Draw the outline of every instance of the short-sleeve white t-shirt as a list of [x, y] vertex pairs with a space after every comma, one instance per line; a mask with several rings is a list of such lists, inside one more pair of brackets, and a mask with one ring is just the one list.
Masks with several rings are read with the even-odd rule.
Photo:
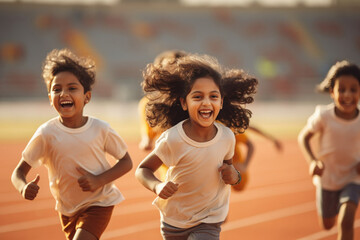
[[315, 154], [319, 160], [323, 161], [325, 168], [323, 175], [321, 177], [315, 176], [314, 180], [315, 184], [321, 184], [321, 187], [328, 190], [338, 190], [350, 183], [355, 183], [360, 184], [360, 176], [356, 171], [356, 166], [360, 161], [360, 116], [358, 116], [354, 119], [350, 120], [345, 120], [336, 116], [335, 111], [335, 106], [333, 103], [325, 106], [317, 106], [315, 112], [309, 118], [306, 126], [310, 132], [319, 133], [319, 149]]
[[107, 184], [93, 192], [83, 192], [77, 181], [81, 175], [76, 168], [80, 166], [95, 175], [99, 174], [111, 168], [109, 163], [106, 158], [106, 152], [116, 159], [120, 159], [124, 157], [127, 151], [127, 146], [121, 137], [111, 128], [109, 124], [96, 118], [88, 117], [88, 121], [84, 126], [75, 129], [66, 127], [62, 125], [58, 118], [53, 118], [39, 127], [27, 145], [22, 154], [22, 159], [34, 168], [43, 165], [47, 168], [51, 193], [56, 201], [55, 209], [64, 215], [70, 216], [76, 213], [77, 211], [94, 205], [99, 206], [109, 206], [114, 205], [120, 202], [124, 199], [117, 187], [112, 183]]
[[230, 193], [230, 186], [224, 183], [218, 168], [222, 165], [224, 160], [232, 159], [234, 153], [235, 139], [233, 132], [222, 124], [214, 122], [218, 132], [213, 139], [207, 142], [197, 142], [189, 138], [185, 133], [183, 127], [183, 121], [163, 133], [157, 141], [154, 152], [169, 168], [165, 181], [171, 181], [179, 184], [179, 189], [173, 196], [166, 200], [158, 197], [154, 200], [153, 204], [160, 210], [161, 220], [170, 225], [181, 228], [188, 228], [203, 223], [216, 223], [224, 221], [228, 213]]

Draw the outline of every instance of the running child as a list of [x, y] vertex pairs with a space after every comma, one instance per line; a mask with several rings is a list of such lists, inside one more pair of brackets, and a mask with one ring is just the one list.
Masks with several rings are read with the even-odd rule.
[[[167, 130], [157, 140], [155, 148], [139, 165], [135, 173], [137, 178], [145, 187], [154, 192], [157, 196], [153, 203], [160, 210], [161, 220], [161, 233], [164, 239], [219, 239], [222, 222], [226, 219], [229, 207], [230, 189], [230, 184], [239, 184], [242, 175], [232, 165], [235, 143], [234, 131], [243, 131], [248, 127], [251, 114], [250, 110], [244, 108], [245, 104], [251, 103], [257, 86], [257, 79], [250, 77], [240, 69], [223, 70], [216, 60], [206, 55], [202, 56], [190, 54], [177, 60], [171, 68], [163, 68], [157, 65], [149, 64], [143, 73], [144, 79], [142, 86], [149, 99], [147, 106], [147, 118], [151, 127], [158, 126]], [[169, 168], [164, 183], [156, 178], [154, 172], [164, 163]]]
[[[124, 199], [118, 188], [112, 182], [132, 169], [132, 161], [127, 151], [127, 146], [121, 137], [105, 122], [96, 118], [83, 115], [83, 109], [89, 102], [91, 98], [91, 88], [95, 80], [95, 65], [91, 59], [78, 57], [66, 49], [59, 50], [55, 49], [48, 54], [43, 64], [43, 77], [47, 87], [50, 103], [58, 113], [58, 117], [52, 119], [41, 125], [30, 140], [22, 154], [22, 158], [12, 174], [12, 183], [25, 199], [32, 200], [36, 198], [39, 190], [38, 183], [40, 179], [39, 174], [33, 181], [27, 181], [26, 177], [31, 169], [43, 165], [47, 168], [51, 193], [57, 202], [55, 207], [59, 214], [62, 227], [67, 239], [85, 240], [99, 239], [110, 220], [114, 206]], [[106, 159], [106, 152], [119, 161], [111, 167]]]
[[[316, 198], [319, 220], [323, 228], [330, 229], [337, 223], [338, 231], [338, 239], [354, 239], [354, 223], [355, 215], [358, 204], [360, 191], [360, 153], [358, 149], [360, 145], [360, 123], [359, 108], [358, 104], [360, 95], [360, 71], [359, 67], [347, 61], [341, 61], [332, 66], [323, 82], [318, 86], [318, 90], [329, 93], [334, 102], [324, 106], [320, 105], [316, 107], [315, 112], [310, 116], [306, 125], [299, 134], [298, 138], [300, 146], [309, 164], [309, 173], [313, 178], [316, 189]], [[311, 141], [315, 135], [319, 135], [318, 150], [315, 151]]]
[[[236, 191], [241, 191], [245, 188], [249, 181], [248, 167], [252, 159], [255, 147], [253, 141], [249, 138], [247, 133], [243, 132], [235, 135], [236, 142], [235, 145], [235, 151], [233, 159], [233, 164], [235, 168], [241, 172], [242, 180], [239, 184], [232, 186], [232, 189]], [[145, 95], [139, 102], [138, 107], [140, 118], [140, 124], [141, 140], [139, 144], [139, 149], [147, 151], [152, 150], [157, 139], [165, 129], [161, 128], [157, 126], [152, 128], [147, 121], [146, 114], [146, 106], [149, 100]], [[160, 65], [164, 67], [173, 65], [178, 59], [187, 55], [186, 51], [176, 50], [167, 50], [156, 56], [154, 60], [154, 65]], [[277, 139], [271, 135], [254, 126], [249, 126], [247, 130], [250, 130], [270, 141], [273, 142], [274, 146], [278, 151], [282, 151], [282, 143]], [[165, 164], [163, 164], [157, 171], [158, 178], [164, 182], [168, 168]]]

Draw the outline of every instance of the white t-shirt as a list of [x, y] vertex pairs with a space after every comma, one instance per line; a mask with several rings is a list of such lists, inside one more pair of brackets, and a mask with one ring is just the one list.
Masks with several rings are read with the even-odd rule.
[[324, 106], [317, 106], [315, 112], [309, 118], [306, 126], [308, 130], [314, 133], [320, 133], [319, 140], [319, 149], [315, 154], [319, 160], [323, 161], [325, 169], [321, 178], [315, 175], [314, 184], [321, 184], [321, 187], [328, 190], [338, 190], [350, 183], [355, 183], [360, 184], [360, 176], [356, 171], [356, 166], [360, 161], [360, 115], [351, 120], [345, 120], [336, 116], [334, 103]]
[[108, 170], [111, 166], [106, 159], [106, 152], [116, 159], [120, 159], [124, 157], [127, 151], [127, 146], [121, 137], [105, 122], [95, 118], [89, 117], [87, 123], [82, 127], [73, 129], [65, 127], [59, 120], [59, 118], [53, 118], [39, 127], [27, 145], [22, 154], [22, 159], [34, 168], [43, 165], [48, 169], [48, 173], [50, 188], [52, 194], [56, 201], [55, 209], [64, 215], [70, 216], [76, 213], [77, 211], [94, 205], [99, 206], [109, 206], [114, 205], [120, 202], [124, 199], [117, 187], [112, 183], [107, 184], [93, 192], [86, 191], [82, 191], [77, 181], [81, 174], [75, 169], [79, 166], [96, 175]]
[[228, 213], [230, 193], [230, 186], [224, 183], [218, 168], [222, 165], [224, 160], [232, 159], [234, 152], [235, 140], [234, 133], [228, 128], [221, 124], [214, 122], [218, 132], [213, 139], [207, 142], [197, 142], [189, 138], [185, 133], [182, 126], [183, 121], [163, 133], [157, 141], [154, 152], [169, 168], [165, 181], [171, 181], [179, 184], [179, 189], [173, 196], [166, 200], [158, 197], [154, 200], [153, 204], [160, 210], [161, 220], [170, 225], [180, 228], [189, 228], [197, 225], [201, 223], [216, 223], [224, 221]]

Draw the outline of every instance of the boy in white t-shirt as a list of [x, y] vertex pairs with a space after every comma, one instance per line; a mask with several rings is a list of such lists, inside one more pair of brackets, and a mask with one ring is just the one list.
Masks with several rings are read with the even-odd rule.
[[[41, 178], [38, 174], [34, 180], [27, 182], [26, 177], [31, 169], [43, 165], [47, 168], [51, 193], [56, 201], [56, 209], [59, 213], [63, 229], [67, 239], [86, 240], [99, 239], [110, 220], [114, 206], [124, 199], [118, 188], [112, 182], [132, 169], [132, 161], [127, 151], [127, 146], [121, 137], [105, 122], [95, 118], [83, 115], [83, 108], [91, 100], [91, 87], [95, 80], [95, 66], [92, 60], [88, 58], [79, 58], [67, 49], [59, 50], [55, 49], [48, 54], [43, 66], [43, 77], [47, 86], [49, 99], [59, 116], [50, 120], [39, 127], [23, 151], [21, 160], [12, 175], [12, 183], [25, 199], [34, 200], [39, 190], [38, 182]], [[106, 152], [119, 161], [111, 167], [106, 158]]]
[[[332, 66], [323, 82], [317, 87], [320, 91], [329, 93], [334, 102], [326, 106], [317, 106], [313, 115], [309, 117], [308, 122], [299, 135], [298, 139], [299, 143], [310, 166], [309, 171], [313, 178], [316, 188], [317, 206], [321, 225], [326, 229], [331, 229], [335, 224], [338, 217], [338, 239], [354, 239], [354, 221], [360, 194], [360, 121], [358, 102], [360, 97], [360, 71], [359, 67], [346, 61], [341, 61]], [[310, 142], [314, 135], [319, 135], [319, 145], [316, 155]]]

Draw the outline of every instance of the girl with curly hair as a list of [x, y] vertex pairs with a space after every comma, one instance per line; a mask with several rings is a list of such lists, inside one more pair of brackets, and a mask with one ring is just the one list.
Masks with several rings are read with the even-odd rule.
[[[232, 158], [234, 153], [235, 139], [233, 131], [242, 133], [248, 127], [251, 111], [243, 107], [252, 102], [258, 81], [254, 78], [249, 76], [239, 69], [224, 70], [215, 59], [206, 55], [189, 54], [164, 68], [160, 65], [149, 64], [143, 73], [144, 79], [142, 83], [143, 88], [149, 101], [146, 107], [146, 116], [151, 127], [158, 126], [167, 130], [157, 140], [155, 148], [139, 165], [135, 174], [137, 178], [145, 187], [158, 195], [153, 204], [160, 210], [161, 220], [161, 233], [164, 239], [219, 239], [221, 226], [228, 213], [230, 192], [230, 185], [238, 185], [242, 177], [232, 164]], [[163, 183], [153, 174], [163, 163], [170, 168]]]

